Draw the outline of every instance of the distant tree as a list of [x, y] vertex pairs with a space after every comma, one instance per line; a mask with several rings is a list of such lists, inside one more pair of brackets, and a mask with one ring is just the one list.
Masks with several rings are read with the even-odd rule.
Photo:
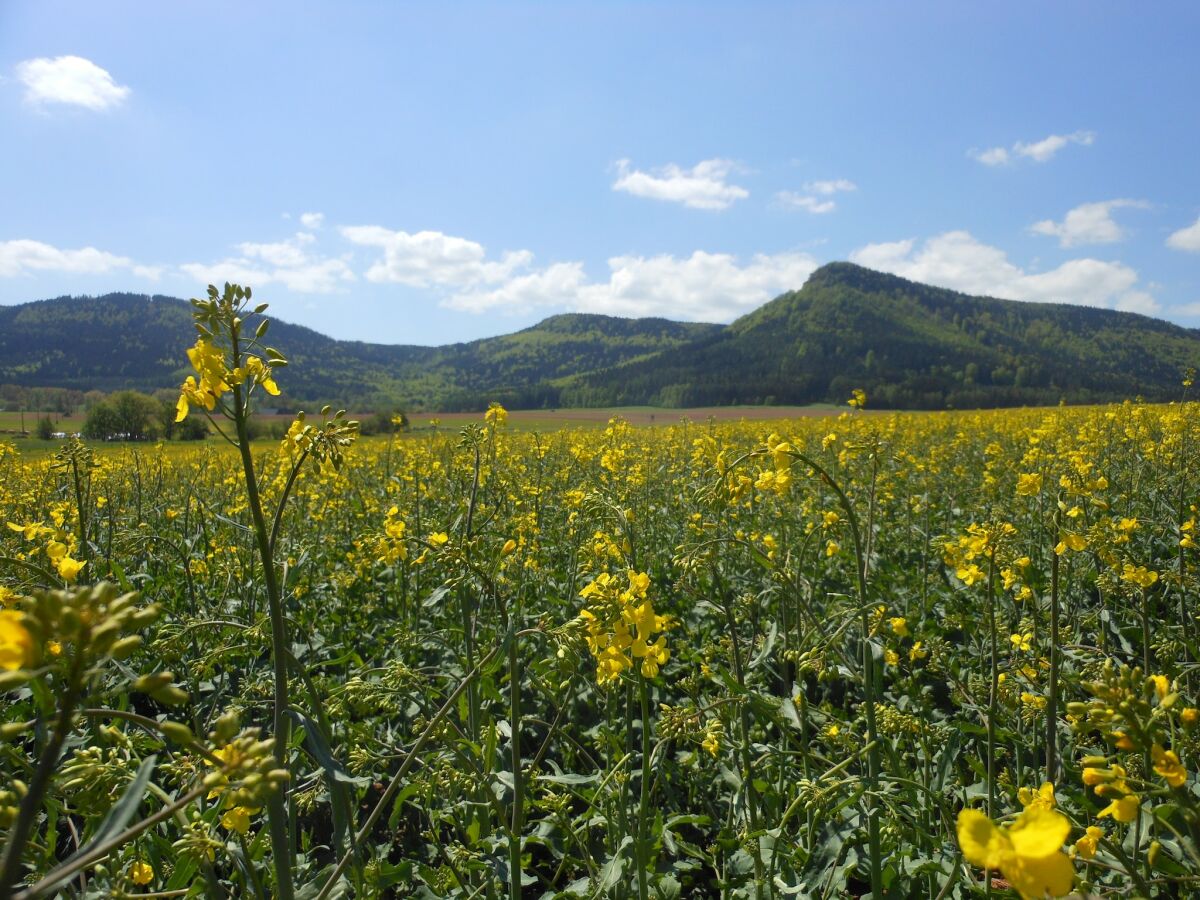
[[120, 426], [119, 431], [125, 434], [129, 440], [146, 440], [154, 438], [157, 434], [155, 425], [160, 409], [159, 403], [153, 398], [135, 391], [119, 391], [109, 399], [116, 412]]
[[93, 439], [110, 439], [117, 436], [125, 440], [147, 440], [156, 436], [155, 422], [160, 410], [160, 404], [153, 398], [135, 391], [120, 391], [105, 400], [92, 406], [87, 415], [83, 429], [84, 436]]
[[173, 433], [176, 438], [187, 441], [200, 440], [206, 439], [209, 433], [208, 423], [199, 416], [190, 415], [181, 422], [175, 424]]
[[120, 432], [117, 414], [112, 404], [106, 400], [93, 404], [88, 411], [82, 429], [83, 436], [90, 439], [99, 440], [107, 439]]
[[176, 428], [177, 402], [179, 397], [179, 390], [161, 389], [154, 393], [153, 398], [158, 405], [156, 416], [159, 432], [163, 438], [170, 440], [174, 435]]
[[54, 430], [54, 423], [48, 415], [42, 417], [38, 420], [36, 432], [39, 439], [48, 441], [53, 438]]

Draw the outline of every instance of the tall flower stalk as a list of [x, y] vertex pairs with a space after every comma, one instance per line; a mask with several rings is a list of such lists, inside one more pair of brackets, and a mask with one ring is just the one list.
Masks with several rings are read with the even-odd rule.
[[[181, 387], [176, 421], [183, 421], [192, 406], [202, 408], [218, 432], [238, 449], [244, 476], [248, 506], [268, 600], [273, 678], [272, 734], [275, 768], [290, 771], [288, 748], [290, 734], [288, 670], [291, 652], [284, 603], [274, 553], [285, 506], [300, 469], [308, 458], [340, 469], [343, 448], [357, 436], [359, 423], [346, 419], [343, 411], [330, 417], [328, 406], [323, 412], [326, 419], [321, 427], [306, 424], [303, 412], [292, 424], [283, 443], [284, 456], [292, 465], [269, 525], [251, 449], [250, 428], [254, 394], [259, 390], [276, 397], [280, 392], [274, 380], [275, 370], [288, 364], [282, 354], [263, 343], [270, 321], [261, 317], [268, 304], [250, 307], [251, 288], [226, 283], [222, 293], [210, 284], [206, 300], [193, 300], [195, 326], [199, 338], [187, 354], [196, 374], [189, 375]], [[293, 849], [287, 805], [281, 792], [268, 798], [268, 820], [276, 881], [276, 897], [288, 900], [294, 895], [292, 868]], [[260, 317], [254, 332], [249, 338], [244, 329], [249, 315]], [[232, 424], [232, 436], [213, 417], [216, 412]]]

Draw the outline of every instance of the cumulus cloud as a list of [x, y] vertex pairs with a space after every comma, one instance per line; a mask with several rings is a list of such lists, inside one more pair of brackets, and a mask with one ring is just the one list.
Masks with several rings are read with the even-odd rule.
[[1016, 142], [1010, 149], [1002, 147], [994, 147], [982, 150], [974, 149], [968, 151], [968, 155], [984, 165], [993, 166], [1005, 165], [1019, 158], [1031, 159], [1035, 162], [1042, 163], [1050, 160], [1062, 149], [1071, 144], [1087, 146], [1094, 142], [1095, 136], [1094, 132], [1080, 130], [1066, 135], [1052, 134], [1038, 141], [1032, 142]]
[[870, 244], [852, 253], [851, 260], [864, 266], [893, 273], [912, 280], [974, 294], [1019, 300], [1068, 303], [1154, 313], [1160, 306], [1149, 293], [1137, 287], [1138, 276], [1135, 270], [1121, 263], [1086, 258], [1070, 260], [1048, 272], [1029, 274], [1010, 261], [1004, 251], [981, 242], [965, 231], [952, 231], [930, 238], [918, 247], [915, 240]]
[[516, 314], [540, 308], [570, 305], [586, 282], [582, 262], [555, 263], [543, 270], [515, 276], [497, 287], [456, 293], [441, 304], [448, 308], [478, 313], [494, 311]]
[[724, 210], [738, 200], [748, 197], [749, 193], [745, 188], [728, 183], [727, 179], [734, 169], [734, 164], [728, 160], [716, 158], [699, 162], [689, 170], [673, 164], [648, 172], [631, 168], [629, 159], [622, 159], [617, 162], [618, 177], [612, 186], [613, 190], [626, 192], [636, 196], [680, 203], [691, 208], [711, 210]]
[[300, 221], [303, 226], [310, 230], [316, 230], [321, 228], [324, 220], [324, 214], [317, 212], [307, 212], [300, 215]]
[[1029, 229], [1036, 234], [1057, 237], [1061, 247], [1071, 247], [1086, 244], [1111, 243], [1119, 241], [1125, 236], [1125, 232], [1112, 217], [1113, 210], [1123, 208], [1145, 208], [1149, 205], [1141, 201], [1126, 199], [1117, 199], [1109, 201], [1086, 203], [1076, 207], [1068, 212], [1061, 223], [1046, 219], [1033, 224]]
[[91, 247], [76, 249], [63, 249], [38, 241], [26, 239], [0, 241], [0, 277], [28, 276], [40, 272], [80, 275], [102, 274], [121, 269], [128, 270], [136, 276], [153, 280], [158, 277], [159, 269], [136, 264], [129, 258]]
[[299, 232], [285, 241], [262, 243], [244, 242], [238, 245], [239, 255], [229, 257], [214, 263], [185, 263], [179, 267], [184, 275], [204, 284], [221, 284], [227, 281], [257, 287], [274, 283], [299, 293], [331, 293], [356, 278], [345, 258], [318, 257], [311, 249], [316, 237], [309, 232]]
[[836, 207], [836, 201], [831, 198], [838, 193], [857, 190], [857, 184], [846, 179], [810, 181], [804, 185], [804, 193], [791, 191], [780, 191], [774, 196], [778, 205], [791, 209], [800, 209], [815, 214], [831, 213]]
[[685, 259], [666, 254], [649, 257], [626, 255], [608, 259], [609, 279], [599, 282], [588, 282], [581, 263], [559, 263], [539, 272], [516, 277], [493, 289], [468, 292], [451, 297], [443, 305], [476, 312], [491, 311], [521, 313], [552, 305], [576, 311], [624, 316], [656, 316], [697, 321], [727, 322], [785, 291], [799, 288], [818, 265], [812, 257], [802, 253], [758, 254], [743, 263], [731, 254], [697, 251]]
[[485, 248], [477, 242], [435, 231], [408, 232], [391, 230], [375, 225], [341, 227], [341, 234], [353, 244], [383, 249], [383, 256], [366, 271], [368, 281], [399, 283], [417, 287], [444, 286], [463, 288], [504, 281], [531, 262], [534, 255], [526, 250], [505, 253], [499, 260], [488, 260]]
[[1168, 247], [1183, 251], [1200, 253], [1200, 216], [1195, 223], [1172, 233], [1166, 241]]
[[15, 69], [16, 78], [25, 86], [25, 99], [34, 105], [61, 104], [81, 106], [96, 111], [101, 111], [120, 105], [131, 92], [129, 87], [117, 84], [109, 72], [85, 58], [70, 55], [51, 58], [35, 58], [18, 63]]

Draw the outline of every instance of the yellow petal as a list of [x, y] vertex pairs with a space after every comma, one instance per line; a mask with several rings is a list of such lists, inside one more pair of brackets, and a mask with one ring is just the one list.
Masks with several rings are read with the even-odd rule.
[[960, 847], [966, 860], [975, 865], [991, 869], [999, 869], [1012, 855], [1012, 842], [1005, 832], [993, 824], [984, 813], [973, 809], [965, 809], [960, 812], [957, 822], [957, 836]]
[[1074, 879], [1074, 868], [1068, 856], [1060, 851], [1043, 858], [1026, 858], [1015, 855], [1002, 870], [1003, 875], [1021, 895], [1028, 900], [1047, 896], [1060, 897], [1067, 895], [1071, 890]]
[[1038, 806], [1031, 806], [1024, 811], [1007, 831], [1015, 853], [1025, 859], [1046, 858], [1060, 851], [1070, 831], [1070, 824], [1066, 817], [1054, 810]]

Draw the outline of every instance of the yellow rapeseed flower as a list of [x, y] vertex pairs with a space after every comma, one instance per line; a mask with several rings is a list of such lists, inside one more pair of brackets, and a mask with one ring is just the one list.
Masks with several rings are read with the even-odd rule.
[[139, 885], [147, 885], [154, 879], [154, 871], [152, 867], [143, 861], [136, 861], [130, 867], [128, 871], [128, 876], [133, 883]]
[[1046, 781], [1036, 790], [1029, 787], [1021, 787], [1018, 791], [1018, 800], [1025, 809], [1036, 808], [1055, 809], [1055, 795], [1053, 783]]
[[981, 811], [966, 808], [960, 812], [957, 824], [957, 837], [964, 856], [971, 863], [1000, 873], [1024, 898], [1060, 897], [1070, 893], [1074, 878], [1074, 870], [1070, 860], [1061, 848], [1070, 831], [1070, 822], [1057, 811], [1040, 806], [1027, 808], [1010, 827], [997, 826]]
[[1136, 820], [1141, 802], [1140, 797], [1136, 794], [1125, 794], [1125, 795], [1112, 800], [1106, 808], [1096, 815], [1098, 819], [1110, 816], [1116, 821], [1127, 824]]
[[1029, 496], [1035, 496], [1041, 493], [1043, 482], [1043, 477], [1041, 473], [1030, 473], [1028, 474], [1021, 474], [1018, 478], [1016, 491], [1018, 495]]
[[500, 403], [493, 401], [489, 405], [485, 415], [485, 422], [498, 426], [506, 424], [508, 416], [508, 412]]
[[23, 624], [23, 615], [14, 609], [0, 610], [0, 669], [13, 671], [29, 667], [34, 662], [34, 641], [32, 636]]
[[259, 811], [243, 806], [234, 806], [224, 813], [221, 819], [221, 825], [226, 829], [244, 835], [248, 832], [250, 825], [250, 817]]
[[1084, 859], [1089, 859], [1093, 858], [1098, 848], [1099, 841], [1103, 838], [1104, 834], [1103, 830], [1096, 826], [1089, 826], [1086, 830], [1085, 834], [1078, 839], [1074, 844], [1074, 848], [1078, 856]]
[[1155, 743], [1152, 748], [1152, 754], [1154, 771], [1165, 779], [1172, 788], [1182, 787], [1187, 782], [1187, 770], [1183, 767], [1177, 754], [1171, 750], [1167, 750]]

